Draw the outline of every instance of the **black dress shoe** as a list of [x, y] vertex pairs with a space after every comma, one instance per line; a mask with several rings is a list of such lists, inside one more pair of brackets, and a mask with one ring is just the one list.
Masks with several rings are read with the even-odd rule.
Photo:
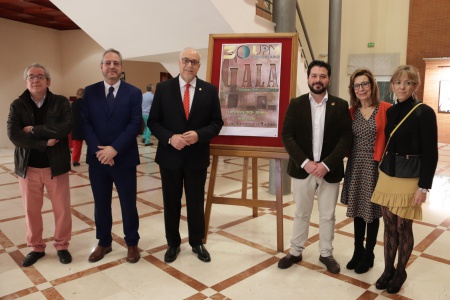
[[205, 245], [198, 245], [200, 246], [193, 247], [192, 250], [195, 254], [197, 254], [199, 260], [203, 261], [204, 262], [210, 262], [211, 260], [210, 254], [209, 253], [204, 246]]
[[68, 264], [72, 262], [72, 257], [69, 251], [67, 250], [59, 250], [58, 249], [57, 254], [61, 263], [64, 264]]
[[333, 256], [331, 255], [327, 257], [323, 257], [320, 255], [319, 257], [319, 261], [323, 263], [326, 267], [328, 271], [334, 274], [338, 274], [340, 271], [340, 267], [339, 263], [335, 260]]
[[180, 252], [180, 248], [179, 246], [175, 247], [169, 246], [164, 256], [164, 260], [167, 264], [168, 263], [172, 262], [176, 260], [177, 256]]
[[297, 263], [301, 261], [302, 259], [302, 254], [298, 255], [300, 256], [295, 256], [289, 253], [278, 262], [278, 267], [281, 269], [286, 269], [290, 267], [295, 263]]
[[45, 256], [45, 252], [37, 252], [31, 251], [25, 258], [22, 262], [21, 265], [24, 267], [28, 267], [34, 264], [38, 260], [44, 256]]
[[73, 166], [75, 167], [76, 166], [80, 166], [80, 163], [78, 162], [73, 162]]

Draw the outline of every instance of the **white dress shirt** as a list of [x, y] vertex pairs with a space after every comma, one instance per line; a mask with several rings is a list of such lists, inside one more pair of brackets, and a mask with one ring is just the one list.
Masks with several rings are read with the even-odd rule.
[[[113, 88], [114, 86], [114, 92], [113, 90], [114, 97], [116, 97], [121, 81], [120, 79], [118, 82], [113, 85], [112, 86]], [[109, 87], [110, 89], [111, 85], [107, 83], [105, 82], [107, 81], [104, 81], [105, 89], [105, 95], [107, 96], [109, 92]]]
[[[315, 162], [319, 162], [322, 150], [324, 134], [324, 128], [326, 108], [326, 104], [328, 100], [328, 93], [327, 91], [324, 97], [318, 104], [309, 92], [309, 97], [311, 109], [312, 125], [313, 147], [313, 154]], [[302, 169], [310, 160], [306, 159], [301, 165]], [[329, 168], [323, 163], [323, 164], [329, 172]]]

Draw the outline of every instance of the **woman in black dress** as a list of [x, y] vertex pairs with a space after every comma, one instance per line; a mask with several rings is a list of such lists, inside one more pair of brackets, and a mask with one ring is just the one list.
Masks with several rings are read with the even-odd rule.
[[[353, 144], [347, 164], [341, 198], [341, 202], [347, 205], [347, 217], [354, 218], [354, 253], [346, 268], [352, 270], [359, 274], [367, 272], [374, 265], [374, 248], [376, 244], [379, 225], [379, 220], [382, 215], [380, 206], [370, 202], [378, 177], [378, 165], [385, 147], [385, 140], [384, 131], [386, 123], [386, 110], [392, 105], [380, 100], [379, 91], [374, 77], [369, 69], [358, 69], [351, 75], [349, 87], [350, 101], [350, 111], [352, 118]], [[366, 245], [363, 244], [366, 235]]]

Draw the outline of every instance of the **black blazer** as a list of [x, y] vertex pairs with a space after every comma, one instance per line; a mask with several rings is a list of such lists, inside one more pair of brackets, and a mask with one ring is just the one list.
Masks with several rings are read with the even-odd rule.
[[[340, 98], [329, 95], [329, 98], [326, 104], [326, 108], [323, 143], [320, 161], [325, 163], [330, 170], [324, 178], [327, 182], [332, 183], [340, 182], [344, 175], [344, 169], [343, 160], [350, 149], [352, 144], [352, 125], [351, 116], [349, 111], [348, 102]], [[301, 167], [302, 163], [307, 159], [314, 161], [313, 150], [312, 122], [311, 109], [309, 94], [305, 94], [297, 98], [292, 99], [288, 107], [284, 120], [282, 131], [282, 138], [284, 146], [290, 157], [287, 170], [288, 174], [295, 178], [302, 179], [307, 178], [309, 174]]]
[[[210, 140], [214, 137], [218, 135], [223, 125], [219, 98], [217, 90], [215, 86], [197, 78], [194, 96], [188, 120], [186, 120], [179, 83], [179, 76], [162, 82], [158, 84], [155, 93], [147, 124], [152, 133], [159, 141], [155, 160], [159, 165], [169, 169], [174, 169], [182, 167], [187, 167], [193, 169], [198, 169], [207, 168], [210, 163], [210, 154], [209, 150]], [[181, 151], [174, 148], [168, 144], [169, 139], [175, 134], [180, 134], [194, 129], [198, 135], [198, 142], [182, 149]]]

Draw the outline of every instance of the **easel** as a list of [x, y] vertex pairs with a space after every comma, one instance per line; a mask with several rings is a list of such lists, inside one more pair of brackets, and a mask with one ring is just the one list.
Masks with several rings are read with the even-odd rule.
[[[212, 157], [212, 162], [208, 189], [206, 201], [205, 216], [205, 237], [203, 242], [206, 243], [207, 238], [212, 206], [213, 203], [220, 204], [237, 205], [241, 206], [252, 207], [253, 213], [253, 217], [257, 217], [258, 213], [257, 208], [260, 207], [275, 209], [277, 221], [277, 251], [284, 252], [283, 237], [283, 210], [281, 162], [282, 159], [288, 159], [288, 155], [284, 148], [278, 147], [233, 146], [231, 145], [211, 145], [210, 150]], [[244, 158], [241, 198], [215, 197], [214, 192], [217, 170], [218, 160], [219, 156], [240, 157]], [[258, 193], [257, 158], [275, 159], [275, 175], [276, 201], [258, 200]], [[248, 169], [250, 157], [252, 160], [252, 195], [251, 199], [247, 199]]]

